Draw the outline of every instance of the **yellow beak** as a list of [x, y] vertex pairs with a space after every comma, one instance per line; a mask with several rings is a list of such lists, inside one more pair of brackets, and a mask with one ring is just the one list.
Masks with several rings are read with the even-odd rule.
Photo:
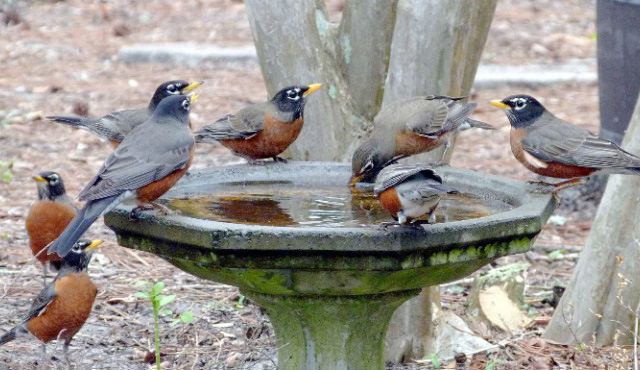
[[303, 93], [303, 97], [305, 97], [316, 91], [322, 87], [322, 84], [316, 83], [317, 84], [313, 84], [309, 85], [307, 90]]
[[96, 248], [102, 244], [104, 242], [101, 240], [92, 240], [91, 244], [85, 248], [85, 251], [91, 250]]
[[195, 93], [190, 94], [190, 104], [192, 104], [197, 101], [199, 97], [199, 93], [197, 92], [193, 92]]
[[41, 176], [35, 176], [33, 177], [32, 178], [32, 179], [38, 182], [47, 182], [47, 180]]
[[489, 101], [489, 105], [490, 104], [497, 107], [504, 109], [510, 109], [510, 106], [501, 101], [496, 99], [497, 100], [493, 100]]
[[197, 88], [205, 82], [203, 81], [196, 81], [191, 83], [182, 89], [182, 94], [190, 92], [193, 90]]
[[353, 189], [355, 189], [355, 185], [365, 176], [363, 175], [360, 175], [356, 176], [352, 176], [352, 178], [350, 180], [349, 187]]

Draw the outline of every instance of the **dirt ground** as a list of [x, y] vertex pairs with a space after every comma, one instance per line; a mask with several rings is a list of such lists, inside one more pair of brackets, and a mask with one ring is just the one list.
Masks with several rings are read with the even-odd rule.
[[[0, 12], [0, 162], [13, 162], [12, 179], [0, 185], [0, 325], [4, 331], [19, 322], [32, 299], [42, 287], [40, 267], [31, 262], [23, 218], [36, 195], [31, 176], [42, 170], [56, 169], [65, 178], [68, 192], [75, 196], [95, 172], [110, 152], [110, 147], [90, 134], [43, 121], [41, 115], [72, 114], [83, 109], [96, 116], [118, 109], [145, 106], [156, 84], [169, 79], [207, 80], [200, 89], [201, 97], [191, 116], [196, 127], [266, 97], [259, 68], [222, 68], [214, 65], [184, 66], [149, 64], [127, 65], [116, 60], [119, 47], [136, 43], [184, 41], [232, 45], [252, 42], [243, 2], [228, 0], [88, 1], [17, 1], [16, 12]], [[107, 241], [89, 270], [100, 291], [93, 313], [71, 346], [74, 369], [146, 369], [152, 366], [144, 361], [153, 341], [151, 306], [133, 296], [138, 280], [165, 281], [168, 292], [179, 295], [171, 307], [176, 313], [191, 309], [197, 321], [171, 329], [166, 325], [172, 318], [162, 319], [162, 343], [166, 369], [274, 369], [275, 338], [267, 317], [258, 306], [242, 299], [236, 288], [197, 279], [184, 273], [152, 255], [117, 247], [112, 232], [98, 221], [87, 235]], [[591, 225], [594, 207], [566, 199], [560, 214], [566, 217], [564, 225], [547, 225], [530, 254], [500, 259], [498, 265], [526, 260], [531, 263], [527, 276], [527, 299], [541, 324], [523, 333], [501, 334], [484, 327], [473, 327], [478, 334], [502, 345], [496, 353], [476, 356], [474, 368], [484, 369], [491, 359], [501, 360], [495, 368], [527, 368], [533, 364], [559, 364], [569, 369], [628, 360], [628, 350], [620, 347], [610, 351], [576, 350], [544, 342], [538, 337], [553, 309], [540, 301], [550, 295], [553, 285], [566, 285]], [[503, 64], [554, 63], [595, 56], [595, 0], [500, 0], [482, 62]], [[508, 88], [474, 92], [473, 100], [480, 102], [475, 117], [500, 127], [498, 131], [465, 133], [459, 137], [452, 165], [527, 180], [535, 178], [515, 161], [508, 146], [508, 123], [503, 113], [482, 102], [517, 92], [535, 95], [553, 112], [587, 128], [598, 131], [598, 86], [564, 85], [533, 90]], [[42, 358], [37, 341], [22, 339], [0, 348], [0, 369], [42, 368]], [[202, 145], [197, 148], [193, 169], [242, 162], [221, 147]], [[441, 289], [444, 308], [461, 313], [465, 305], [468, 283]], [[551, 259], [549, 253], [556, 249], [567, 251], [567, 258]], [[63, 362], [56, 357], [47, 365], [64, 369]], [[426, 365], [407, 364], [395, 368], [422, 368]], [[60, 356], [60, 349], [50, 345], [49, 352]]]

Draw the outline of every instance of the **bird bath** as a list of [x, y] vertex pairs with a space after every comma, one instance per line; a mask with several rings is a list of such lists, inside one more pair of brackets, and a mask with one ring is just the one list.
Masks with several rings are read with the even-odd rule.
[[120, 245], [154, 253], [181, 269], [199, 277], [239, 287], [242, 293], [267, 310], [276, 333], [279, 351], [278, 364], [280, 369], [383, 369], [383, 343], [388, 323], [395, 309], [424, 288], [465, 277], [500, 256], [527, 252], [556, 205], [551, 194], [530, 193], [526, 183], [461, 169], [447, 168], [438, 169], [446, 183], [457, 188], [462, 193], [443, 200], [436, 214], [436, 224], [424, 226], [424, 231], [412, 228], [393, 228], [386, 232], [373, 226], [383, 220], [390, 220], [370, 194], [351, 194], [347, 188], [350, 172], [348, 164], [333, 163], [293, 162], [288, 164], [272, 163], [262, 166], [240, 165], [193, 171], [161, 199], [164, 205], [181, 210], [181, 215], [161, 216], [151, 215], [135, 222], [127, 220], [133, 205], [122, 205], [105, 215], [105, 223], [116, 232]]

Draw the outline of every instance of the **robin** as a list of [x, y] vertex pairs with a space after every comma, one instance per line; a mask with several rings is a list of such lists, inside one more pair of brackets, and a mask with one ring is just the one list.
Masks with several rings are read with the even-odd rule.
[[63, 258], [72, 246], [101, 214], [111, 209], [129, 197], [135, 197], [138, 206], [131, 211], [131, 218], [137, 218], [140, 211], [161, 207], [151, 203], [172, 187], [186, 172], [190, 166], [193, 156], [193, 148], [195, 144], [188, 125], [190, 105], [199, 98], [197, 93], [189, 96], [171, 96], [162, 100], [148, 121], [136, 127], [107, 159], [98, 173], [80, 193], [79, 199], [87, 202], [56, 240], [52, 242], [48, 250], [49, 254], [57, 253]]
[[59, 339], [64, 340], [63, 351], [69, 365], [68, 351], [70, 342], [75, 334], [82, 328], [90, 313], [97, 293], [97, 289], [86, 272], [94, 249], [103, 243], [99, 240], [81, 240], [74, 244], [69, 254], [62, 258], [59, 272], [53, 281], [44, 288], [34, 300], [28, 313], [22, 322], [0, 337], [0, 346], [15, 339], [19, 336], [30, 334], [45, 343], [44, 347], [46, 352], [46, 343]]
[[293, 86], [282, 89], [269, 101], [248, 106], [235, 113], [225, 116], [212, 124], [203, 126], [195, 135], [195, 141], [199, 143], [211, 143], [218, 142], [235, 154], [246, 159], [252, 164], [256, 164], [258, 159], [271, 158], [275, 161], [287, 162], [278, 156], [296, 140], [303, 126], [304, 110], [306, 99], [310, 94], [321, 88], [322, 84], [312, 84], [308, 86]]
[[75, 216], [77, 211], [76, 207], [66, 193], [64, 183], [62, 178], [58, 173], [50, 171], [45, 171], [32, 178], [37, 182], [38, 195], [38, 199], [30, 208], [25, 222], [29, 240], [30, 247], [33, 254], [43, 266], [44, 278], [45, 286], [46, 284], [47, 266], [51, 266], [54, 271], [58, 271], [61, 263], [60, 257], [56, 254], [49, 255], [45, 252], [39, 253], [44, 249], [54, 240], [58, 237]]
[[111, 143], [114, 148], [137, 126], [145, 122], [150, 118], [160, 102], [166, 97], [176, 95], [185, 95], [191, 92], [202, 84], [202, 81], [190, 82], [179, 80], [165, 82], [158, 86], [149, 104], [146, 108], [119, 111], [113, 112], [99, 118], [92, 118], [65, 116], [50, 116], [46, 118], [54, 122], [70, 125], [88, 131], [97, 136], [107, 140]]
[[352, 158], [352, 176], [350, 182], [351, 187], [355, 187], [356, 182], [373, 182], [377, 173], [387, 165], [405, 157], [433, 150], [444, 144], [445, 149], [440, 162], [445, 158], [446, 152], [450, 145], [450, 140], [454, 133], [474, 127], [484, 129], [494, 130], [494, 127], [486, 123], [468, 118], [478, 104], [468, 104], [460, 102], [464, 97], [454, 97], [430, 95], [426, 96], [418, 96], [392, 103], [381, 109], [374, 119], [374, 130], [371, 136], [356, 149]]
[[[374, 188], [374, 196], [377, 197], [382, 207], [391, 213], [396, 222], [385, 222], [381, 226], [386, 227], [392, 225], [402, 225], [417, 226], [423, 223], [434, 223], [433, 214], [443, 194], [456, 194], [459, 192], [443, 184], [442, 178], [429, 166], [418, 164], [395, 164], [384, 168], [377, 176]], [[428, 221], [416, 220], [424, 215], [428, 215]]]
[[593, 174], [640, 174], [640, 158], [623, 150], [616, 144], [559, 118], [550, 113], [539, 101], [529, 95], [513, 95], [501, 100], [491, 100], [490, 104], [504, 109], [511, 125], [510, 144], [515, 158], [531, 171], [539, 175], [570, 180], [553, 185], [554, 192], [573, 186], [581, 184], [583, 178]]

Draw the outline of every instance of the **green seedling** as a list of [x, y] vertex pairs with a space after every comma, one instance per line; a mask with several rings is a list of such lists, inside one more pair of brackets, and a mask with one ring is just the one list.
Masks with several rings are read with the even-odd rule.
[[549, 253], [549, 258], [553, 260], [555, 260], [566, 254], [566, 251], [564, 250], [555, 250]]
[[430, 360], [435, 370], [439, 370], [440, 368], [440, 364], [436, 354], [430, 353], [432, 354], [429, 354], [425, 355], [423, 359], [426, 360]]
[[486, 369], [487, 370], [493, 370], [495, 366], [501, 362], [501, 361], [497, 359], [493, 359], [487, 364]]
[[[174, 314], [172, 310], [163, 307], [174, 301], [177, 297], [175, 294], [169, 295], [165, 295], [161, 294], [165, 286], [163, 282], [154, 283], [146, 281], [137, 281], [136, 286], [145, 287], [134, 295], [139, 298], [151, 301], [153, 307], [154, 323], [154, 334], [155, 348], [156, 366], [157, 370], [161, 370], [159, 331], [159, 319], [160, 315], [166, 316]], [[189, 311], [185, 311], [169, 324], [172, 327], [182, 323], [191, 323], [194, 319], [193, 313]]]
[[236, 309], [240, 310], [241, 309], [245, 307], [245, 304], [246, 298], [244, 295], [240, 295], [240, 296], [238, 300], [235, 304]]
[[8, 162], [0, 161], [0, 170], [1, 174], [0, 175], [3, 183], [7, 184], [11, 182], [14, 176], [12, 171], [14, 164], [14, 160], [12, 160]]

